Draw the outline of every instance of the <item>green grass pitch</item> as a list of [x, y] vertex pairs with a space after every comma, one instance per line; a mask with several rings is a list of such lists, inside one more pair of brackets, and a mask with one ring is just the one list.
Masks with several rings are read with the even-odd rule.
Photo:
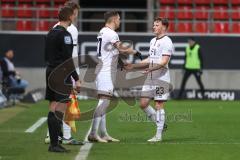
[[[240, 159], [240, 101], [231, 102], [223, 101], [170, 101], [166, 103], [165, 108], [167, 115], [168, 130], [164, 133], [163, 142], [157, 143], [147, 143], [146, 141], [155, 134], [155, 128], [154, 124], [147, 120], [143, 112], [137, 106], [129, 107], [125, 102], [121, 101], [118, 105], [112, 112], [107, 114], [107, 125], [108, 131], [112, 136], [121, 140], [121, 143], [94, 144], [89, 153], [88, 160], [138, 160], [140, 159], [153, 160], [159, 159], [168, 160], [235, 160]], [[0, 160], [73, 160], [79, 152], [80, 146], [64, 146], [71, 149], [71, 153], [63, 154], [50, 153], [47, 151], [48, 145], [44, 144], [44, 138], [46, 134], [47, 124], [45, 123], [33, 133], [25, 133], [25, 130], [35, 123], [41, 117], [47, 117], [48, 108], [46, 100], [28, 107], [20, 106], [0, 110]], [[77, 122], [77, 133], [72, 134], [79, 139], [83, 140], [90, 126], [91, 121], [84, 121], [82, 122]], [[80, 107], [82, 111], [95, 107], [98, 101], [92, 100], [84, 100], [80, 102]]]

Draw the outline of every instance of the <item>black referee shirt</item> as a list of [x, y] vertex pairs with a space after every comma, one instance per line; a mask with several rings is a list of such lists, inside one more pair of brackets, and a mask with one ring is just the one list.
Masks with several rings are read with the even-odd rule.
[[[45, 48], [45, 61], [47, 62], [47, 66], [53, 68], [54, 68], [61, 64], [72, 57], [73, 45], [73, 41], [70, 33], [62, 26], [58, 25], [49, 31], [48, 35], [47, 33]], [[71, 74], [75, 80], [79, 80], [78, 75], [76, 71], [75, 71]]]

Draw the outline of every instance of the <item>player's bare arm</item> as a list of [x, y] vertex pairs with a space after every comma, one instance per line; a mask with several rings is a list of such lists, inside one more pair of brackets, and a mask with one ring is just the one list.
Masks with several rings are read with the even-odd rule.
[[115, 47], [118, 49], [121, 54], [135, 54], [139, 51], [137, 51], [130, 47], [127, 47], [121, 44], [123, 43], [120, 41], [119, 41], [115, 43], [114, 46]]
[[142, 60], [142, 56], [140, 52], [136, 50], [135, 50], [131, 47], [122, 45], [122, 42], [120, 41], [117, 42], [113, 45], [118, 49], [121, 54], [132, 54], [136, 56], [140, 59]]
[[134, 64], [130, 64], [128, 63], [124, 64], [124, 69], [129, 70], [143, 68], [145, 68], [149, 66], [149, 58], [147, 58], [143, 60], [138, 63]]
[[160, 63], [153, 67], [146, 68], [144, 72], [142, 73], [146, 74], [153, 71], [158, 70], [162, 68], [166, 67], [166, 66], [168, 63], [170, 59], [170, 56], [163, 56], [161, 61], [160, 62]]

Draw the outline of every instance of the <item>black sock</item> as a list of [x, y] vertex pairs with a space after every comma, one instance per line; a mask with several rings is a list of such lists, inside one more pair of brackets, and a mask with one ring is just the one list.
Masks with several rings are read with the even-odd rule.
[[61, 139], [59, 142], [59, 143], [63, 142], [61, 141], [63, 138], [63, 131], [62, 130], [63, 126], [63, 122], [61, 121], [63, 121], [64, 113], [63, 113], [59, 111], [56, 111], [54, 112], [56, 117], [58, 121], [58, 134], [59, 132], [58, 136], [62, 138]]
[[50, 140], [51, 145], [54, 146], [58, 145], [58, 141], [59, 129], [59, 123], [57, 118], [56, 118], [54, 113], [50, 111], [48, 114], [48, 126], [49, 130]]

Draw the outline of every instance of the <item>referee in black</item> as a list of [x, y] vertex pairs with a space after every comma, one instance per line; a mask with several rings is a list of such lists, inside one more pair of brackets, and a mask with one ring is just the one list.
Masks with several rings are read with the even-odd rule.
[[[48, 151], [53, 152], [66, 152], [70, 151], [60, 145], [58, 138], [61, 136], [62, 122], [66, 108], [66, 104], [69, 100], [69, 96], [72, 90], [71, 79], [75, 79], [75, 85], [74, 89], [78, 92], [80, 91], [80, 81], [77, 73], [75, 70], [74, 64], [72, 59], [73, 41], [71, 35], [67, 30], [67, 27], [71, 24], [74, 17], [73, 14], [73, 10], [69, 7], [65, 6], [60, 9], [58, 16], [59, 20], [59, 25], [49, 31], [46, 38], [45, 51], [45, 59], [47, 64], [46, 75], [46, 98], [49, 102], [49, 106], [50, 110], [48, 114], [48, 125], [50, 137], [51, 141], [50, 140], [50, 145]], [[71, 70], [72, 72], [66, 74], [65, 72]], [[67, 84], [71, 84], [70, 88]]]

